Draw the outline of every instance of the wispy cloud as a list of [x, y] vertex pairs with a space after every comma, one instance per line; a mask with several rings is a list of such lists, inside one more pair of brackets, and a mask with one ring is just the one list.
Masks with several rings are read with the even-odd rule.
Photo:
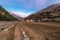
[[31, 12], [27, 12], [19, 11], [12, 11], [13, 13], [17, 15], [22, 17], [26, 17], [31, 14]]
[[[34, 10], [37, 11], [45, 7], [51, 5], [49, 4], [60, 3], [60, 0], [0, 0], [0, 5], [3, 5], [5, 8], [6, 9], [9, 11], [11, 11], [18, 15], [20, 15], [24, 17], [25, 17], [30, 14], [33, 12], [30, 12]], [[29, 12], [23, 12], [25, 11], [31, 11]], [[16, 10], [21, 10], [19, 11], [14, 11]]]

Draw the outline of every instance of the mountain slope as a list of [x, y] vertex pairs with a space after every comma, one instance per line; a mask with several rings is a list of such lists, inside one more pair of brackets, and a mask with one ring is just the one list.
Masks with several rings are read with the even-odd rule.
[[7, 12], [1, 5], [0, 8], [0, 21], [9, 21], [18, 20], [16, 18], [9, 14], [9, 12]]
[[47, 7], [48, 8], [42, 9], [42, 10], [30, 15], [29, 16], [24, 19], [26, 20], [32, 20], [36, 21], [40, 20], [41, 21], [60, 21], [60, 4], [54, 4]]
[[21, 21], [22, 17], [15, 14], [11, 12], [9, 12], [10, 14], [20, 21]]

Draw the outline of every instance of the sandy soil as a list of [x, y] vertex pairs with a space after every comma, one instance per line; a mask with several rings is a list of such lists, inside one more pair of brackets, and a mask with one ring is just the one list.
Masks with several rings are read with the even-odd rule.
[[[36, 23], [36, 22], [17, 22], [17, 23], [16, 22], [7, 22], [4, 24], [4, 22], [2, 22], [0, 23], [0, 27], [3, 28], [4, 27], [4, 29], [1, 30], [0, 32], [0, 40], [22, 40], [23, 37], [22, 37], [23, 36], [21, 32], [22, 27], [26, 33], [26, 34], [29, 37], [30, 40], [60, 40], [60, 25], [59, 24], [57, 25], [57, 24], [53, 24], [53, 23], [51, 24], [50, 23]], [[2, 27], [2, 25], [5, 25]], [[2, 24], [1, 24], [2, 23]], [[5, 26], [5, 27], [4, 26]], [[7, 26], [7, 27], [6, 27]]]

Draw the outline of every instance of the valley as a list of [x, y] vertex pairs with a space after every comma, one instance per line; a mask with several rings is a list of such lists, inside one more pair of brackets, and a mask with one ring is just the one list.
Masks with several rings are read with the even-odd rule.
[[[60, 40], [60, 24], [51, 23], [47, 22], [40, 22], [42, 23], [38, 22], [28, 22], [22, 21], [24, 22], [0, 22], [0, 29], [1, 27], [0, 32], [0, 40]], [[22, 32], [22, 31], [24, 31], [23, 35]], [[5, 26], [2, 26], [3, 25]]]

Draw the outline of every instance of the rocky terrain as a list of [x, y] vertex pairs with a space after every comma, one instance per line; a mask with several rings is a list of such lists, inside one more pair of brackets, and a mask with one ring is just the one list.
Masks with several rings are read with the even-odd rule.
[[[43, 22], [39, 23], [37, 22], [1, 22], [0, 25], [0, 29], [1, 27], [0, 32], [0, 40], [60, 40], [60, 24], [57, 24], [53, 23], [55, 24], [46, 22], [45, 23]], [[3, 25], [5, 26], [2, 26]]]
[[11, 15], [17, 19], [19, 21], [21, 21], [23, 18], [22, 17], [15, 14], [11, 12], [9, 12], [10, 14]]
[[41, 10], [37, 12], [32, 14], [25, 18], [25, 20], [29, 20], [40, 21], [60, 21], [60, 4], [55, 4], [48, 6], [48, 7]]

